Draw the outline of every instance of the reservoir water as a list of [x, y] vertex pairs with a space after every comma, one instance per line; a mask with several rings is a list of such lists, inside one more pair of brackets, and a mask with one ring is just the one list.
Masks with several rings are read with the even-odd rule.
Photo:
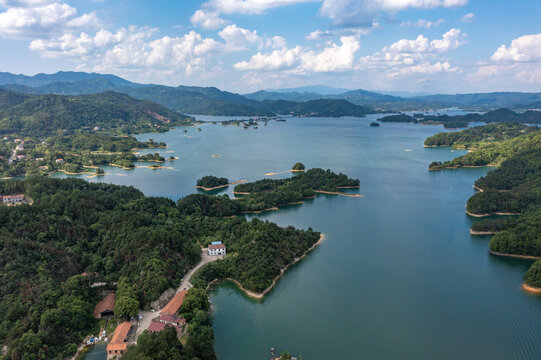
[[[311, 227], [326, 234], [326, 240], [306, 258], [288, 270], [271, 293], [262, 301], [252, 301], [227, 282], [211, 291], [214, 318], [215, 350], [220, 360], [258, 360], [268, 358], [270, 347], [304, 356], [304, 360], [354, 359], [541, 359], [541, 298], [525, 294], [521, 291], [522, 275], [530, 265], [530, 261], [495, 257], [488, 254], [489, 237], [471, 236], [468, 231], [472, 221], [465, 213], [465, 203], [473, 192], [472, 183], [489, 169], [483, 168], [428, 172], [429, 162], [451, 159], [464, 153], [446, 148], [423, 148], [424, 138], [444, 130], [441, 126], [383, 123], [376, 129], [368, 125], [378, 116], [372, 115], [365, 118], [306, 118], [260, 124], [257, 130], [239, 127], [205, 124], [200, 133], [194, 128], [138, 136], [142, 141], [150, 138], [168, 143], [169, 148], [158, 151], [166, 156], [179, 156], [178, 160], [165, 164], [172, 169], [154, 170], [143, 168], [128, 171], [112, 167], [104, 168], [110, 175], [87, 180], [132, 185], [151, 196], [165, 196], [175, 199], [193, 193], [196, 179], [209, 174], [227, 177], [231, 180], [264, 178], [265, 173], [286, 170], [299, 160], [308, 167], [328, 168], [360, 179], [362, 198], [322, 195], [313, 200], [256, 216], [286, 226]], [[211, 121], [219, 118], [200, 117]]]

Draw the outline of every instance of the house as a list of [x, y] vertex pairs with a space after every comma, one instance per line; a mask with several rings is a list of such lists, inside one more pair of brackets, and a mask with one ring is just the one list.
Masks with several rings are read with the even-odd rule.
[[208, 247], [208, 253], [210, 256], [225, 255], [226, 253], [226, 245], [219, 241], [215, 241], [217, 242], [212, 242]]
[[151, 323], [148, 328], [148, 331], [151, 332], [160, 332], [164, 330], [166, 326], [173, 326], [164, 323], [158, 322], [151, 322]]
[[118, 325], [115, 331], [111, 340], [106, 348], [107, 355], [107, 359], [115, 357], [120, 357], [126, 352], [127, 348], [127, 336], [131, 328], [131, 324], [128, 322], [123, 322]]
[[38, 157], [40, 158], [35, 158], [35, 161], [42, 161], [46, 160], [42, 157]]
[[24, 160], [26, 157], [26, 155], [22, 154], [20, 154], [16, 156], [17, 160]]
[[161, 313], [163, 314], [160, 314], [159, 322], [168, 325], [170, 325], [178, 327], [183, 327], [186, 323], [185, 319], [176, 315], [174, 315], [166, 313]]
[[95, 126], [93, 129], [94, 131], [98, 131], [102, 129], [98, 126]]
[[23, 203], [25, 198], [24, 194], [19, 194], [21, 195], [6, 195], [2, 196], [2, 202], [3, 204], [12, 205], [16, 205], [21, 204]]
[[115, 300], [116, 298], [114, 293], [112, 293], [108, 295], [97, 304], [94, 310], [94, 317], [98, 319], [106, 317], [113, 316], [114, 314]]
[[48, 166], [44, 165], [42, 166], [38, 166], [38, 169], [43, 170], [47, 170], [48, 168]]
[[183, 303], [187, 290], [183, 290], [179, 292], [178, 292], [162, 310], [159, 314], [168, 314], [173, 315], [177, 314], [179, 310]]
[[65, 162], [65, 160], [61, 158], [57, 159], [54, 161], [59, 164], [64, 164]]

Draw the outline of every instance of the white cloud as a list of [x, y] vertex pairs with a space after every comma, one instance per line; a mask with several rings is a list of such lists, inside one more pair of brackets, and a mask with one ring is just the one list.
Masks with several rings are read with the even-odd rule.
[[236, 51], [243, 50], [247, 49], [247, 45], [261, 45], [263, 40], [258, 35], [256, 30], [252, 31], [238, 27], [234, 24], [228, 26], [218, 33], [219, 36], [226, 41], [228, 47], [227, 51]]
[[56, 1], [36, 0], [4, 0], [0, 3], [7, 9], [3, 12], [0, 12], [0, 36], [16, 38], [44, 38], [49, 36], [54, 33], [80, 29], [89, 27], [92, 28], [99, 25], [99, 21], [94, 12], [88, 13], [81, 16], [77, 17], [77, 9], [67, 4]]
[[465, 15], [461, 18], [461, 20], [462, 22], [467, 23], [473, 22], [475, 19], [475, 14], [473, 13], [469, 13]]
[[203, 4], [204, 7], [215, 10], [220, 13], [229, 14], [237, 13], [246, 14], [260, 14], [269, 9], [302, 3], [313, 2], [318, 2], [322, 0], [211, 0]]
[[515, 39], [512, 41], [510, 46], [501, 45], [491, 57], [492, 60], [498, 62], [541, 62], [541, 34], [535, 34], [533, 35], [525, 35]]
[[306, 37], [307, 40], [318, 40], [326, 38], [345, 36], [357, 36], [370, 34], [373, 30], [379, 28], [379, 23], [373, 22], [370, 27], [354, 28], [345, 28], [330, 30], [316, 30], [308, 34]]
[[334, 25], [347, 27], [354, 26], [366, 26], [372, 24], [374, 17], [380, 12], [395, 12], [411, 8], [431, 8], [444, 7], [446, 8], [467, 5], [468, 0], [324, 0], [320, 9], [320, 15], [330, 18]]
[[366, 56], [360, 59], [358, 69], [363, 70], [374, 70], [379, 69], [383, 71], [387, 71], [388, 76], [393, 77], [406, 74], [431, 74], [445, 72], [458, 72], [462, 70], [459, 67], [453, 66], [446, 60], [442, 58], [442, 55], [449, 51], [458, 47], [463, 44], [465, 35], [458, 29], [453, 28], [444, 34], [441, 39], [430, 40], [421, 34], [414, 40], [406, 39], [402, 39], [388, 46], [386, 46], [380, 51], [370, 56]]
[[191, 22], [194, 26], [198, 26], [207, 29], [217, 29], [229, 23], [225, 20], [220, 18], [218, 13], [214, 11], [201, 10], [197, 10], [191, 18]]
[[399, 26], [406, 27], [412, 27], [427, 28], [438, 27], [443, 23], [446, 21], [442, 19], [438, 19], [437, 21], [431, 21], [423, 19], [420, 19], [414, 22], [410, 21], [402, 22]]
[[288, 70], [298, 74], [313, 73], [339, 72], [350, 70], [353, 68], [355, 54], [360, 47], [358, 39], [353, 36], [345, 36], [340, 38], [341, 44], [331, 43], [321, 51], [317, 52], [309, 49], [303, 49], [300, 45], [290, 49], [284, 48], [266, 54], [258, 53], [252, 56], [249, 61], [242, 61], [234, 65], [235, 69], [244, 71], [251, 70], [267, 71]]

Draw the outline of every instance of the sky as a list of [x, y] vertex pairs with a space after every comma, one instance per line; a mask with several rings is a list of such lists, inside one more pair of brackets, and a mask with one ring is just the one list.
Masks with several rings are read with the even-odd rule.
[[320, 85], [354, 89], [440, 93], [515, 91], [541, 92], [541, 1], [534, 0], [206, 0], [0, 0], [0, 71], [31, 75], [71, 70], [114, 74], [135, 82], [171, 85], [215, 86], [224, 90], [246, 93], [262, 89]]

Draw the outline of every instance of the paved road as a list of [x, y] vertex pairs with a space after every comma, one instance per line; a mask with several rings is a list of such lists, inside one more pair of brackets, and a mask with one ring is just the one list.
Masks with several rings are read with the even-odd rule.
[[[208, 248], [203, 248], [201, 255], [201, 261], [184, 276], [177, 290], [177, 293], [185, 289], [189, 289], [193, 286], [190, 282], [191, 278], [196, 271], [207, 263], [223, 258], [223, 255], [217, 256], [208, 256]], [[150, 311], [144, 311], [140, 312], [142, 319], [138, 320], [138, 324], [136, 332], [135, 341], [141, 333], [149, 327], [152, 319], [159, 316], [160, 309], [154, 312]]]

